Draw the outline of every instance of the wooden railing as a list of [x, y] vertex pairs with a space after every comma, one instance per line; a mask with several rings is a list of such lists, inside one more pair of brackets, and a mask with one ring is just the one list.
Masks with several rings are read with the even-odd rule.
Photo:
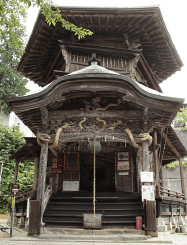
[[44, 198], [42, 206], [42, 218], [43, 216], [43, 215], [47, 206], [48, 203], [51, 197], [52, 193], [52, 178], [50, 178], [49, 183], [49, 185], [48, 185], [44, 194]]
[[185, 194], [173, 191], [160, 186], [160, 195], [162, 196], [173, 197], [177, 199], [181, 199], [184, 200], [186, 199]]
[[33, 192], [33, 188], [31, 186], [30, 188], [24, 191], [20, 192], [19, 193], [16, 197], [16, 203], [17, 203], [21, 202], [25, 200], [31, 196]]

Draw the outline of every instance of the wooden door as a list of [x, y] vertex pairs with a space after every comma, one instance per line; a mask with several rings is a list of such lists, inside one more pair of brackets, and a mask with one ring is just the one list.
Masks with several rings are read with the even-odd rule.
[[116, 191], [127, 192], [133, 192], [133, 163], [132, 159], [131, 152], [119, 152], [116, 154], [116, 158], [115, 175], [115, 189]]

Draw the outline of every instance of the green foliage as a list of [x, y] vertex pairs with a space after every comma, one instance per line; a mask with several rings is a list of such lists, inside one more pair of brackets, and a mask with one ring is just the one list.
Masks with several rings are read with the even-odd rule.
[[70, 30], [75, 33], [78, 37], [78, 38], [82, 38], [87, 35], [91, 35], [94, 34], [90, 31], [76, 26], [63, 19], [60, 14], [60, 10], [56, 7], [54, 11], [51, 9], [51, 5], [53, 4], [51, 0], [0, 0], [0, 27], [1, 27], [0, 31], [6, 31], [6, 33], [9, 37], [8, 44], [15, 47], [23, 47], [22, 42], [23, 44], [23, 39], [19, 34], [15, 32], [15, 29], [21, 25], [25, 20], [26, 16], [26, 11], [29, 7], [34, 6], [40, 7], [41, 9], [41, 13], [45, 15], [46, 20], [49, 25], [53, 24], [54, 26], [57, 22], [61, 22], [63, 27], [68, 30]]
[[187, 122], [187, 108], [185, 107], [183, 108], [181, 108], [179, 112], [177, 114], [177, 122], [176, 120], [175, 125], [179, 127], [184, 127], [180, 130], [187, 131], [187, 128], [185, 126]]
[[[179, 165], [179, 161], [175, 161], [175, 162], [170, 163], [164, 166], [164, 169], [168, 168], [173, 169], [177, 169], [175, 168]], [[187, 171], [187, 161], [185, 160], [183, 160], [182, 163], [183, 165], [186, 169]]]
[[[15, 164], [16, 166], [15, 160], [11, 160], [10, 158], [12, 154], [22, 147], [25, 142], [23, 135], [19, 130], [19, 128], [15, 126], [11, 128], [6, 127], [1, 124], [0, 125], [0, 163], [3, 163], [3, 171], [1, 181], [2, 179], [1, 187], [0, 208], [0, 212], [2, 213], [8, 210], [8, 205], [10, 201], [11, 197], [11, 185], [14, 181], [14, 176]], [[34, 170], [34, 163], [30, 163], [26, 162], [25, 163], [21, 163], [19, 164], [18, 175], [18, 179], [17, 183], [20, 184], [20, 191], [27, 189], [32, 186]]]
[[[0, 50], [0, 60], [1, 64], [0, 69], [0, 107], [4, 107], [4, 112], [6, 115], [9, 111], [7, 104], [4, 101], [5, 98], [8, 98], [25, 95], [28, 90], [25, 86], [27, 82], [27, 78], [26, 80], [22, 75], [21, 76], [17, 70], [17, 68], [18, 64], [22, 55], [22, 48], [11, 47], [8, 43], [9, 43], [9, 37], [6, 31], [1, 31]], [[21, 36], [24, 36], [24, 27], [18, 27], [15, 29], [15, 33], [17, 33]]]

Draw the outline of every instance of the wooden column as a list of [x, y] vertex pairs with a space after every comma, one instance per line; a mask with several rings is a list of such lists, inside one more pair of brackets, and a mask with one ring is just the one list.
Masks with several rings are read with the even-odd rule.
[[179, 161], [180, 172], [181, 182], [181, 189], [183, 194], [185, 195], [185, 185], [183, 171], [182, 158], [180, 158]]
[[137, 189], [138, 193], [141, 193], [141, 188], [140, 177], [140, 173], [142, 169], [141, 168], [141, 157], [142, 153], [141, 149], [138, 149], [137, 151], [136, 162], [137, 176]]
[[18, 170], [19, 160], [17, 159], [16, 158], [16, 163], [14, 175], [14, 183], [15, 185], [17, 180]]
[[33, 191], [36, 191], [37, 187], [38, 179], [39, 165], [39, 158], [38, 157], [34, 159], [35, 163], [34, 168], [34, 174], [33, 187]]
[[149, 169], [149, 149], [148, 142], [149, 144], [148, 140], [147, 140], [143, 142], [142, 145], [142, 171], [147, 171], [148, 173]]
[[59, 174], [52, 174], [52, 193], [55, 194], [57, 193], [58, 188]]
[[45, 189], [46, 175], [47, 164], [48, 152], [48, 142], [44, 142], [42, 145], [41, 150], [40, 160], [39, 169], [38, 187], [37, 196], [37, 200], [41, 200], [41, 207], [42, 205], [42, 201], [43, 203]]
[[156, 176], [156, 183], [157, 191], [157, 195], [160, 196], [160, 190], [159, 177], [158, 162], [158, 157], [157, 153], [158, 155], [157, 148], [157, 134], [156, 130], [154, 130], [153, 139], [153, 153], [155, 166]]

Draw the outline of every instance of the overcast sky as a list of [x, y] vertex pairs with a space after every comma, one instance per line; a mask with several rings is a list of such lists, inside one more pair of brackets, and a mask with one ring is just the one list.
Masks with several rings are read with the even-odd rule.
[[[182, 71], [177, 72], [171, 77], [162, 83], [161, 87], [164, 93], [170, 96], [175, 97], [185, 98], [185, 103], [187, 103], [187, 53], [186, 49], [187, 37], [187, 30], [186, 26], [187, 22], [187, 11], [186, 13], [187, 5], [187, 0], [180, 0], [176, 1], [172, 0], [140, 0], [142, 1], [134, 0], [128, 1], [116, 0], [112, 2], [106, 1], [97, 0], [93, 1], [77, 0], [67, 0], [69, 1], [53, 0], [54, 3], [60, 6], [74, 6], [97, 7], [134, 7], [155, 6], [155, 5], [160, 7], [164, 21], [169, 32], [172, 40], [181, 59], [184, 65], [181, 70]], [[27, 33], [29, 37], [32, 30], [36, 19], [38, 14], [38, 8], [30, 8], [28, 12], [27, 29]], [[38, 90], [38, 86], [31, 82], [27, 85], [32, 92]]]

